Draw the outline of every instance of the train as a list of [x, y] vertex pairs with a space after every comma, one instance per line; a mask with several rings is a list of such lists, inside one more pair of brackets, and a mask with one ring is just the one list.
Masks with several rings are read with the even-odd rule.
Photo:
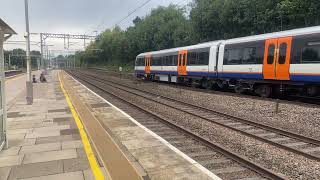
[[251, 92], [255, 93], [263, 97], [269, 97], [276, 94], [282, 95], [287, 94], [296, 94], [308, 96], [319, 96], [320, 92], [320, 26], [311, 27], [284, 31], [238, 38], [208, 42], [194, 45], [144, 53], [139, 54], [136, 58], [134, 71], [136, 77], [154, 81], [163, 81], [171, 83], [188, 84], [196, 84], [202, 88], [231, 89], [238, 93]]

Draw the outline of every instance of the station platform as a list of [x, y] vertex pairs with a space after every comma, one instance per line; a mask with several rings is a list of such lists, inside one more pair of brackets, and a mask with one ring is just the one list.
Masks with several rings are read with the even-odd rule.
[[[25, 94], [25, 85], [26, 75], [18, 76], [7, 80], [6, 85], [6, 98], [8, 106], [7, 117], [7, 128], [9, 147], [0, 152], [0, 180], [26, 179], [35, 180], [41, 179], [52, 180], [70, 179], [89, 180], [94, 179], [80, 136], [79, 132], [64, 96], [60, 88], [59, 78], [57, 80], [57, 75], [54, 71], [47, 76], [48, 83], [40, 83], [34, 84], [34, 101], [33, 105], [26, 105]], [[41, 72], [34, 72], [37, 78]]]
[[127, 114], [87, 88], [64, 72], [56, 70], [48, 73], [48, 83], [34, 84], [34, 105], [26, 105], [25, 94], [21, 93], [16, 97], [11, 99], [11, 104], [8, 109], [8, 134], [9, 148], [0, 152], [0, 180], [22, 179], [35, 180], [43, 179], [47, 180], [66, 179], [70, 180], [77, 179], [81, 180], [102, 179], [153, 179], [157, 180], [180, 179], [204, 180], [209, 179], [221, 179], [215, 175], [155, 134], [140, 124]]

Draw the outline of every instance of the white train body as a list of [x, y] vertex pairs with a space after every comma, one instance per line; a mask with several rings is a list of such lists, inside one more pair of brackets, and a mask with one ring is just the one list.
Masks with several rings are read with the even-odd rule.
[[172, 82], [197, 82], [201, 84], [205, 87], [215, 85], [221, 88], [226, 86], [233, 87], [240, 92], [247, 89], [270, 92], [274, 89], [282, 91], [296, 86], [308, 93], [314, 95], [319, 92], [320, 78], [320, 26], [293, 30], [253, 36], [211, 42], [190, 46], [152, 52], [145, 53], [138, 55], [136, 61], [135, 72], [137, 77], [144, 77], [156, 80]]

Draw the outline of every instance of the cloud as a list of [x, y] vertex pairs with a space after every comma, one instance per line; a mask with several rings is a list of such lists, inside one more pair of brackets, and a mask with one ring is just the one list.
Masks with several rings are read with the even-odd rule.
[[[39, 33], [41, 32], [62, 33], [77, 34], [75, 33], [84, 34], [84, 33], [94, 35], [93, 31], [96, 30], [100, 32], [106, 28], [110, 28], [121, 19], [134, 9], [145, 2], [145, 0], [29, 0], [30, 31]], [[8, 23], [13, 28], [14, 28], [19, 35], [9, 40], [24, 40], [23, 35], [25, 31], [24, 0], [0, 0], [0, 17]], [[152, 8], [155, 8], [160, 5], [166, 6], [172, 3], [182, 2], [180, 0], [153, 0], [138, 11], [120, 25], [124, 28], [129, 26], [132, 24], [132, 20], [137, 16], [144, 16], [150, 12]], [[55, 41], [56, 47], [53, 49], [59, 49], [63, 48], [63, 40], [61, 41]], [[39, 41], [39, 37], [33, 37], [33, 41]], [[11, 48], [15, 45], [5, 46], [5, 48]], [[31, 48], [37, 49], [36, 46]], [[186, 4], [190, 0], [186, 0]]]

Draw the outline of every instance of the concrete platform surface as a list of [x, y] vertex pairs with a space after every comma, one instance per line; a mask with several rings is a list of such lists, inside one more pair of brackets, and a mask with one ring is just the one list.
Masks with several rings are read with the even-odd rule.
[[[78, 130], [63, 93], [60, 88], [60, 84], [55, 70], [47, 76], [48, 83], [42, 83], [34, 84], [34, 101], [33, 105], [26, 105], [25, 95], [16, 96], [18, 92], [7, 93], [8, 101], [13, 101], [12, 106], [10, 106], [7, 113], [8, 117], [7, 121], [9, 148], [0, 152], [0, 180], [8, 180], [21, 179], [36, 180], [40, 179], [53, 180], [60, 180], [64, 179], [73, 180], [89, 180], [94, 179], [83, 146]], [[7, 92], [16, 91], [20, 92], [24, 90], [25, 82], [25, 78], [19, 76], [16, 80], [12, 79], [7, 82]]]
[[112, 136], [115, 141], [130, 160], [142, 174], [146, 173], [145, 179], [167, 180], [172, 179], [191, 179], [195, 180], [216, 179], [221, 179], [188, 157], [180, 151], [172, 146], [166, 141], [153, 133], [151, 131], [144, 127], [128, 115], [91, 91], [74, 79], [68, 75], [65, 75], [64, 80], [67, 85], [73, 87], [72, 92], [77, 93], [77, 97], [86, 104], [108, 133]]
[[[17, 96], [25, 94], [26, 83], [27, 75], [25, 74], [20, 74], [22, 75], [17, 75], [13, 77], [8, 77], [6, 80], [5, 90], [6, 92], [6, 103], [11, 105], [15, 102], [14, 101]], [[39, 78], [41, 71], [33, 71], [32, 75], [36, 75], [36, 78]]]

